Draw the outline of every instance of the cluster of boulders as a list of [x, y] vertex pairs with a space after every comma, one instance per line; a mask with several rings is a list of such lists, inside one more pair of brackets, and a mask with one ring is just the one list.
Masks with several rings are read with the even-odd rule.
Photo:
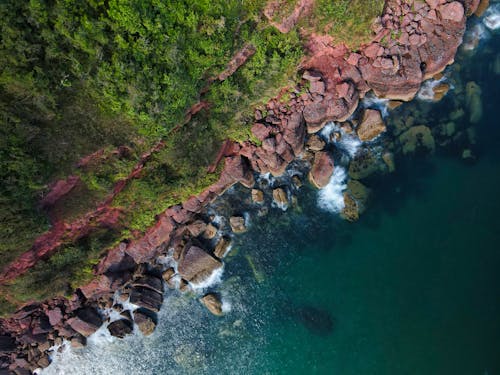
[[[374, 41], [355, 52], [348, 51], [346, 47], [311, 45], [311, 56], [303, 65], [302, 81], [295, 88], [284, 90], [265, 106], [256, 110], [252, 133], [260, 143], [233, 143], [218, 181], [182, 204], [171, 207], [157, 217], [156, 224], [142, 236], [120, 244], [109, 251], [97, 266], [95, 280], [77, 290], [71, 298], [61, 298], [26, 306], [8, 319], [0, 320], [0, 367], [21, 375], [49, 364], [48, 349], [67, 340], [74, 347], [85, 345], [86, 339], [106, 322], [109, 333], [121, 338], [133, 331], [134, 325], [146, 335], [153, 333], [156, 322], [156, 313], [162, 306], [165, 286], [185, 291], [205, 280], [222, 266], [231, 242], [231, 233], [241, 233], [247, 230], [246, 217], [229, 206], [227, 220], [222, 222], [211, 215], [208, 209], [219, 196], [238, 183], [247, 188], [249, 201], [263, 212], [267, 194], [261, 186], [256, 185], [256, 175], [269, 174], [280, 177], [292, 162], [299, 158], [309, 165], [309, 181], [319, 189], [327, 185], [336, 168], [328, 140], [318, 133], [328, 122], [335, 121], [343, 131], [332, 133], [333, 141], [344, 134], [356, 134], [362, 141], [370, 143], [388, 128], [379, 111], [372, 109], [361, 110], [353, 117], [359, 101], [370, 89], [380, 96], [396, 100], [408, 100], [414, 97], [423, 80], [443, 70], [453, 59], [465, 29], [465, 14], [474, 11], [478, 1], [416, 0], [389, 0], [381, 17], [374, 26]], [[394, 158], [390, 149], [378, 154], [367, 148], [359, 151], [351, 161], [348, 170], [350, 178], [344, 196], [345, 207], [342, 214], [348, 220], [356, 220], [365, 207], [370, 191], [361, 181], [380, 170], [394, 171]], [[432, 149], [436, 146], [433, 135], [425, 125], [404, 123], [401, 128], [391, 123], [403, 152], [413, 152], [421, 147]], [[470, 109], [471, 121], [477, 121], [480, 116], [480, 90], [471, 83], [466, 88], [466, 104]], [[284, 207], [292, 203], [293, 197], [286, 186], [272, 186], [270, 195], [275, 206]], [[208, 293], [199, 300], [214, 315], [223, 314], [223, 305], [217, 293]], [[299, 188], [302, 183], [297, 174], [291, 177], [294, 186]], [[442, 132], [454, 132], [453, 125], [444, 125]], [[112, 310], [116, 311], [120, 317], [109, 322]]]

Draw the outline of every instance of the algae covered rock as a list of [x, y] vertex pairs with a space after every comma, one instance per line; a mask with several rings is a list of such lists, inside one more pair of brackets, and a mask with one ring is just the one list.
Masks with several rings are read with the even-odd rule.
[[348, 183], [346, 191], [344, 193], [344, 207], [340, 215], [345, 219], [352, 222], [358, 220], [360, 215], [364, 212], [367, 203], [371, 194], [371, 190], [359, 181], [351, 179]]
[[402, 152], [405, 154], [414, 153], [419, 150], [423, 150], [427, 152], [434, 152], [435, 148], [435, 141], [430, 129], [424, 125], [421, 125], [410, 128], [399, 136], [399, 141], [402, 147]]
[[348, 172], [350, 177], [357, 180], [366, 178], [380, 170], [379, 160], [377, 158], [370, 150], [360, 150], [354, 157], [351, 161]]
[[467, 83], [466, 88], [466, 105], [469, 115], [469, 121], [472, 123], [477, 123], [481, 120], [483, 112], [481, 94], [481, 89], [479, 85], [472, 81]]

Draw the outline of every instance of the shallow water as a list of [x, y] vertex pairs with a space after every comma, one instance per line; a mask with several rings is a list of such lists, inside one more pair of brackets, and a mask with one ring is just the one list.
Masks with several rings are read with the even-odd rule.
[[[196, 299], [173, 292], [166, 299], [156, 332], [146, 339], [139, 334], [121, 340], [110, 338], [104, 331], [91, 339], [87, 348], [58, 355], [44, 374], [306, 374], [379, 375], [390, 374], [500, 374], [500, 125], [496, 112], [500, 97], [497, 79], [486, 67], [499, 56], [499, 34], [481, 43], [474, 54], [458, 59], [463, 77], [480, 83], [483, 93], [484, 117], [477, 126], [478, 144], [475, 150], [479, 160], [473, 165], [464, 164], [456, 155], [438, 154], [433, 158], [417, 157], [398, 160], [397, 173], [370, 181], [374, 194], [371, 206], [358, 223], [350, 224], [318, 205], [319, 193], [305, 187], [299, 196], [300, 209], [273, 209], [267, 218], [254, 218], [249, 232], [237, 238], [226, 264], [221, 283], [215, 289], [222, 294], [227, 313], [221, 318], [211, 316]], [[445, 100], [435, 108], [446, 114]]]

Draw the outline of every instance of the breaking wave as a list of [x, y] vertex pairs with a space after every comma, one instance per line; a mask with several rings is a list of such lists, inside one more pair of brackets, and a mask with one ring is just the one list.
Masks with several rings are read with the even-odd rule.
[[343, 193], [347, 186], [347, 174], [345, 168], [341, 166], [336, 166], [333, 174], [328, 184], [324, 188], [319, 191], [318, 196], [318, 206], [322, 209], [333, 213], [337, 213], [341, 212], [345, 205], [344, 202]]

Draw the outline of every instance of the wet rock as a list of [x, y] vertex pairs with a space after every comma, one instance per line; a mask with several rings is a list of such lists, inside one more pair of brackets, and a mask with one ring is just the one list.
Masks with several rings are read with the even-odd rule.
[[333, 173], [334, 167], [333, 158], [326, 152], [321, 151], [316, 153], [313, 164], [311, 170], [309, 174], [309, 179], [312, 184], [317, 188], [321, 188], [325, 187], [328, 183]]
[[366, 109], [364, 113], [363, 118], [357, 129], [357, 134], [361, 141], [370, 141], [374, 139], [382, 133], [386, 131], [386, 127], [381, 115], [379, 111], [371, 109]]
[[308, 139], [308, 140], [306, 144], [307, 149], [313, 151], [320, 151], [324, 148], [326, 143], [318, 135], [314, 134]]
[[247, 229], [245, 224], [245, 220], [243, 217], [239, 216], [232, 216], [229, 221], [230, 223], [231, 228], [234, 233], [242, 233], [246, 231]]
[[173, 267], [171, 267], [167, 269], [162, 273], [162, 279], [166, 282], [168, 283], [175, 274], [175, 271]]
[[264, 202], [264, 192], [263, 194], [262, 190], [256, 189], [252, 189], [251, 194], [252, 200], [255, 204], [256, 203], [260, 204]]
[[133, 287], [131, 291], [130, 298], [130, 302], [137, 305], [148, 309], [156, 312], [159, 311], [163, 302], [163, 295], [156, 291], [147, 287]]
[[453, 2], [441, 5], [438, 8], [442, 19], [447, 20], [458, 23], [463, 21], [465, 12], [464, 13], [464, 8], [462, 4], [457, 1], [453, 1]]
[[350, 177], [358, 180], [366, 178], [380, 170], [379, 162], [373, 153], [369, 150], [361, 150], [353, 158], [350, 163], [348, 172]]
[[394, 157], [393, 153], [389, 152], [385, 152], [382, 156], [382, 159], [386, 165], [389, 173], [391, 173], [395, 171], [395, 164]]
[[110, 323], [107, 328], [111, 335], [120, 338], [122, 338], [131, 333], [132, 333], [133, 329], [132, 324], [129, 320], [125, 319], [119, 319], [121, 320], [117, 320]]
[[217, 258], [222, 259], [225, 255], [231, 243], [230, 237], [226, 237], [222, 236], [218, 241], [214, 250], [214, 254]]
[[446, 83], [441, 83], [433, 87], [434, 96], [433, 99], [434, 101], [438, 101], [442, 99], [446, 94], [449, 90], [450, 86]]
[[273, 190], [273, 201], [280, 206], [285, 206], [288, 204], [288, 200], [286, 192], [281, 188], [277, 188]]
[[483, 109], [481, 95], [481, 89], [479, 85], [472, 81], [467, 83], [466, 88], [466, 106], [469, 113], [469, 121], [472, 123], [477, 123], [482, 119]]
[[435, 148], [435, 141], [433, 137], [430, 129], [426, 126], [420, 125], [411, 128], [399, 136], [399, 141], [402, 146], [402, 150], [404, 154], [414, 153], [418, 150], [424, 150], [427, 152], [433, 152]]
[[152, 318], [153, 314], [150, 312], [146, 312], [148, 311], [143, 309], [139, 309], [134, 311], [133, 316], [134, 314], [134, 321], [144, 336], [148, 336], [152, 334], [156, 327], [155, 319]]
[[134, 287], [143, 287], [148, 288], [155, 291], [159, 293], [163, 293], [163, 284], [161, 279], [157, 277], [150, 275], [144, 275], [140, 277], [133, 281], [131, 285]]
[[222, 303], [220, 299], [217, 295], [213, 293], [209, 293], [202, 297], [200, 300], [205, 307], [214, 315], [219, 316], [223, 315], [222, 308]]
[[292, 178], [292, 182], [295, 186], [295, 187], [299, 188], [302, 187], [302, 182], [299, 176], [295, 175]]
[[75, 337], [71, 338], [70, 343], [71, 347], [75, 349], [81, 349], [85, 347], [87, 343], [87, 340], [85, 336], [81, 335], [76, 335]]
[[207, 224], [201, 220], [196, 220], [196, 221], [192, 223], [187, 226], [188, 231], [190, 232], [193, 237], [196, 237], [202, 234], [206, 230], [207, 226]]
[[181, 256], [178, 266], [178, 272], [182, 278], [190, 282], [199, 282], [207, 278], [214, 271], [222, 266], [221, 262], [197, 246], [191, 245]]
[[75, 331], [86, 337], [87, 337], [94, 333], [102, 324], [102, 319], [99, 314], [94, 308], [89, 307], [85, 307], [77, 310], [75, 317], [68, 319], [68, 323], [71, 328]]
[[204, 237], [208, 239], [211, 239], [215, 237], [217, 233], [217, 228], [211, 223], [207, 225], [204, 233]]

